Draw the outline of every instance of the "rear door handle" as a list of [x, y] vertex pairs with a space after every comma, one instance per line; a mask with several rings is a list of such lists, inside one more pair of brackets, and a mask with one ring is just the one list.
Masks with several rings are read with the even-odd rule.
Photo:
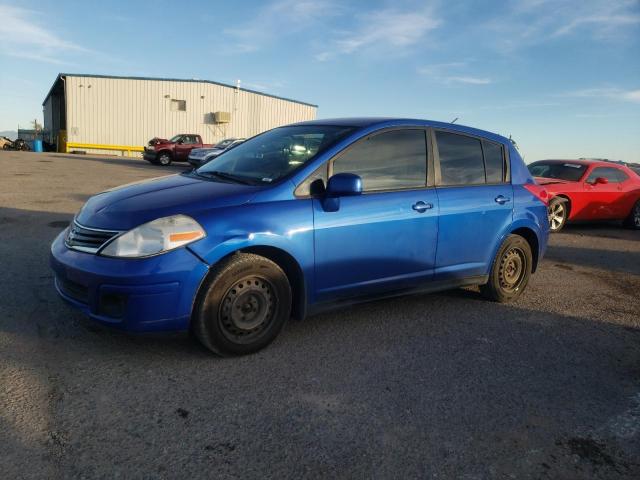
[[419, 201], [413, 205], [412, 209], [420, 213], [422, 213], [429, 209], [433, 209], [433, 204], [431, 203], [426, 203], [422, 201]]
[[500, 195], [495, 198], [495, 202], [501, 205], [503, 205], [510, 201], [510, 198]]

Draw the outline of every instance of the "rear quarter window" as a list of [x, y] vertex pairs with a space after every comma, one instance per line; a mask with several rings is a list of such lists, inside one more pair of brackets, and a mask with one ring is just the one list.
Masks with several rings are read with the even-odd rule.
[[499, 183], [503, 182], [505, 177], [504, 166], [505, 166], [503, 148], [500, 144], [484, 140], [482, 141], [486, 173], [486, 183]]

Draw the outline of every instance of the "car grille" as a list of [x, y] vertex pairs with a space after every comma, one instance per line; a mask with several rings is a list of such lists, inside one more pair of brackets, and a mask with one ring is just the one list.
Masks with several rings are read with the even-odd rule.
[[105, 244], [120, 233], [119, 231], [110, 231], [98, 229], [94, 229], [82, 226], [75, 222], [74, 222], [68, 232], [65, 241], [68, 248], [89, 253], [95, 253]]

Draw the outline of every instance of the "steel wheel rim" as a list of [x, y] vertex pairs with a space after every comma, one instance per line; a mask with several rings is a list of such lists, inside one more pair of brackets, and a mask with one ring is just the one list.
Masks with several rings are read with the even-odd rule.
[[163, 155], [159, 157], [160, 164], [165, 165], [167, 165], [169, 162], [169, 158], [167, 155]]
[[227, 290], [220, 303], [218, 315], [219, 325], [224, 336], [235, 343], [251, 343], [261, 336], [272, 322], [274, 318], [278, 300], [273, 285], [265, 278], [258, 276], [248, 276], [237, 281]]
[[556, 202], [558, 203], [551, 204], [548, 209], [548, 217], [550, 226], [552, 230], [556, 230], [564, 223], [565, 215], [565, 210], [563, 202]]
[[639, 227], [640, 229], [640, 203], [637, 203], [634, 208], [634, 212], [633, 219], [635, 227]]
[[525, 277], [527, 269], [527, 258], [523, 250], [518, 247], [512, 247], [502, 256], [499, 274], [500, 287], [507, 292], [516, 292], [520, 289]]

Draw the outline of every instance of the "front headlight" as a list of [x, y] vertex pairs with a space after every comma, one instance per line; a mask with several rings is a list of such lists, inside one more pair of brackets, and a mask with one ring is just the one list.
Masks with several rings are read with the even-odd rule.
[[100, 255], [114, 257], [143, 257], [163, 253], [188, 244], [207, 236], [201, 226], [193, 219], [184, 215], [176, 215], [168, 217], [161, 218], [139, 226], [117, 237], [99, 252]]

